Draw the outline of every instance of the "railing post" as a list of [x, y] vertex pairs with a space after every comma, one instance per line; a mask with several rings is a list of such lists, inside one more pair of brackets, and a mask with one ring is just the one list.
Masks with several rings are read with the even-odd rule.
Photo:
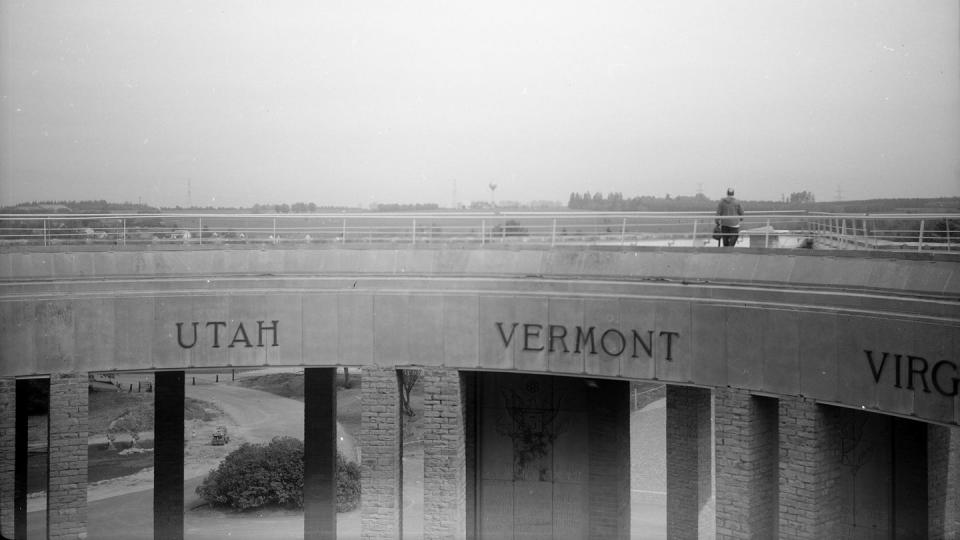
[[47, 244], [47, 220], [45, 217], [42, 222], [43, 224], [43, 244], [46, 248]]
[[485, 220], [484, 218], [481, 222], [481, 245], [485, 245], [485, 239], [486, 235], [485, 230]]
[[697, 237], [698, 219], [694, 219], [693, 230], [693, 234], [692, 245], [693, 247], [697, 247]]
[[416, 220], [414, 217], [412, 224], [412, 245], [416, 245]]
[[920, 219], [920, 228], [918, 242], [918, 251], [922, 251], [923, 243], [924, 230], [925, 220]]
[[621, 231], [621, 235], [620, 242], [621, 248], [625, 243], [625, 238], [626, 222], [626, 218], [622, 218]]
[[277, 235], [277, 217], [273, 217], [273, 244], [277, 244], [278, 240]]
[[951, 241], [950, 226], [950, 222], [949, 218], [945, 218], [945, 224], [946, 240], [947, 252], [951, 251]]
[[343, 243], [347, 242], [346, 241], [347, 221], [345, 217], [342, 222], [342, 227], [341, 242]]
[[551, 246], [552, 247], [554, 247], [556, 243], [556, 238], [557, 220], [555, 217], [552, 222]]
[[764, 244], [764, 248], [769, 248], [769, 233], [770, 227], [771, 229], [769, 218], [766, 223], [765, 232]]
[[199, 245], [203, 245], [202, 236], [203, 232], [202, 223], [202, 216], [198, 218], [198, 231]]
[[844, 218], [841, 223], [840, 235], [841, 241], [841, 246], [845, 248], [847, 247], [847, 228], [846, 219]]
[[126, 238], [127, 234], [126, 229], [126, 218], [122, 218], [122, 238], [121, 245], [126, 246]]

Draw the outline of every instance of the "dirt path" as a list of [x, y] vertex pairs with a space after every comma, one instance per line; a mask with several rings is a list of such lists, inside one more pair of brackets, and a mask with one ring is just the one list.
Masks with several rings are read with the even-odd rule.
[[[186, 480], [204, 476], [220, 462], [224, 457], [243, 443], [265, 443], [277, 436], [289, 436], [302, 439], [304, 426], [303, 403], [269, 393], [230, 384], [198, 381], [196, 385], [186, 385], [186, 396], [211, 403], [224, 412], [224, 416], [210, 422], [195, 420], [185, 422], [185, 452], [184, 463]], [[146, 468], [132, 475], [96, 482], [88, 486], [88, 501], [95, 501], [153, 488], [153, 468]], [[346, 456], [355, 460], [359, 459], [358, 449], [352, 436], [338, 424], [338, 448]], [[230, 443], [224, 446], [211, 446], [211, 434], [218, 425], [226, 426], [230, 435]], [[30, 506], [31, 511], [45, 509], [45, 496], [34, 496]], [[144, 438], [152, 438], [152, 433], [144, 432]], [[91, 442], [97, 442], [96, 437]]]

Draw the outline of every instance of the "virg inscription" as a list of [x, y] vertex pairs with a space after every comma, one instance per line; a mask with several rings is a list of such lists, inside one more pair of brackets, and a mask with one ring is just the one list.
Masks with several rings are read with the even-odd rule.
[[[509, 348], [515, 338], [520, 340], [523, 351], [541, 351], [579, 354], [583, 353], [597, 355], [598, 349], [609, 356], [618, 357], [628, 352], [631, 358], [640, 358], [640, 350], [652, 359], [655, 344], [655, 331], [650, 329], [644, 332], [633, 329], [626, 333], [614, 328], [601, 331], [593, 326], [586, 327], [576, 326], [571, 330], [565, 325], [513, 322], [508, 325], [503, 322], [494, 322], [505, 348]], [[679, 338], [679, 332], [660, 331], [656, 336], [664, 339], [666, 352], [665, 360], [673, 360], [672, 355], [674, 340]], [[518, 337], [517, 328], [521, 329]]]
[[[209, 321], [204, 324], [204, 329], [210, 329], [208, 335], [211, 348], [221, 348], [221, 336], [233, 335], [226, 347], [231, 348], [241, 345], [247, 348], [264, 347], [265, 335], [272, 337], [271, 346], [279, 346], [278, 331], [279, 320], [272, 320], [270, 325], [264, 325], [265, 321], [257, 321], [257, 344], [253, 346], [243, 322], [238, 323], [232, 331], [222, 335], [221, 330], [226, 330], [230, 325], [225, 321]], [[199, 338], [205, 332], [197, 332], [201, 322], [194, 322], [188, 323], [176, 322], [178, 343], [181, 348], [190, 349], [197, 345]], [[192, 338], [189, 337], [190, 331], [186, 332], [189, 343], [184, 340], [184, 324], [189, 324], [192, 329]]]
[[947, 397], [957, 396], [960, 391], [960, 381], [957, 364], [947, 360], [942, 360], [932, 364], [925, 358], [913, 355], [897, 354], [883, 351], [879, 359], [875, 358], [873, 351], [864, 349], [868, 363], [876, 384], [878, 384], [890, 358], [894, 359], [892, 364], [894, 372], [894, 387], [912, 390], [919, 386], [926, 393], [937, 393]]

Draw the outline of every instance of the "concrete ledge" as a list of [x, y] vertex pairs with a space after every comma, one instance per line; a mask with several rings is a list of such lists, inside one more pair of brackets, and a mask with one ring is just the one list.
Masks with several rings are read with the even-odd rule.
[[464, 275], [618, 277], [637, 279], [664, 279], [759, 284], [770, 283], [829, 288], [865, 289], [960, 297], [960, 255], [789, 250], [739, 250], [735, 252], [681, 249], [635, 248], [556, 248], [552, 249], [476, 248], [455, 249], [421, 248], [356, 249], [319, 247], [308, 249], [172, 249], [56, 252], [52, 251], [6, 252], [0, 258], [0, 280], [79, 279], [87, 278], [265, 274]]

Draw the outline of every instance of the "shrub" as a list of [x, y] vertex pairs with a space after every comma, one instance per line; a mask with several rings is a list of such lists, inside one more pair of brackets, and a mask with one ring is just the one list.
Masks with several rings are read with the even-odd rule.
[[361, 489], [360, 468], [357, 463], [347, 461], [338, 451], [337, 460], [337, 512], [348, 512], [355, 509], [358, 505], [360, 501]]
[[[304, 447], [301, 440], [289, 437], [276, 437], [268, 444], [244, 444], [227, 456], [217, 469], [213, 470], [196, 490], [197, 494], [212, 505], [228, 506], [238, 510], [244, 510], [271, 505], [293, 508], [303, 508], [303, 463]], [[346, 512], [355, 509], [359, 503], [361, 490], [360, 469], [356, 463], [348, 462], [338, 451], [337, 460], [337, 512]]]
[[269, 505], [277, 505], [292, 508], [303, 507], [303, 444], [300, 440], [289, 437], [276, 437], [268, 444], [244, 444], [227, 456], [217, 469], [213, 470], [195, 491], [210, 504], [229, 506], [239, 510], [243, 510]]

